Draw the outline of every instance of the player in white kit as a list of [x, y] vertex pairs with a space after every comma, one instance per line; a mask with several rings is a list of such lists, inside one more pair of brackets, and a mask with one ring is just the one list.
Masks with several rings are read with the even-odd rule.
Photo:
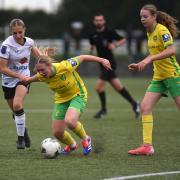
[[36, 59], [39, 55], [39, 50], [35, 47], [34, 42], [31, 38], [25, 37], [25, 33], [26, 29], [24, 22], [20, 19], [13, 19], [10, 23], [9, 28], [10, 26], [10, 31], [12, 35], [7, 38], [1, 45], [0, 50], [0, 71], [2, 74], [2, 86], [4, 94], [4, 98], [8, 101], [7, 102], [13, 113], [17, 131], [18, 139], [16, 143], [17, 149], [23, 149], [27, 148], [31, 146], [31, 141], [26, 128], [25, 123], [25, 118], [26, 120], [25, 113], [23, 107], [23, 102], [25, 97], [28, 92], [28, 86], [23, 84], [22, 81], [28, 77], [26, 76], [30, 76], [29, 64], [30, 60], [30, 56], [31, 52]]

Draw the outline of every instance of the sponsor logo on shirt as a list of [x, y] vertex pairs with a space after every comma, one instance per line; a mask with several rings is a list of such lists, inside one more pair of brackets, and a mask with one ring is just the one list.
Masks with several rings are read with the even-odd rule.
[[158, 45], [154, 45], [152, 46], [148, 46], [149, 49], [155, 49], [160, 47]]
[[28, 62], [28, 60], [25, 56], [24, 58], [20, 59], [19, 63], [23, 64]]
[[162, 37], [164, 42], [166, 42], [170, 40], [171, 39], [169, 34], [163, 34]]
[[7, 46], [2, 46], [1, 48], [1, 52], [2, 54], [6, 54]]
[[72, 67], [77, 65], [77, 62], [73, 59], [68, 59], [68, 60], [72, 66]]
[[13, 66], [13, 69], [18, 70], [24, 70], [28, 69], [28, 66]]

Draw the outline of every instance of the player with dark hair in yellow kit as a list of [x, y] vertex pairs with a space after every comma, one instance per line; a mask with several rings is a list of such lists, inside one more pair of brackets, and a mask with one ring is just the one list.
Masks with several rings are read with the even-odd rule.
[[151, 4], [147, 4], [141, 8], [140, 15], [141, 21], [143, 25], [147, 30], [148, 42], [148, 47], [150, 55], [135, 65], [135, 63], [129, 65], [129, 69], [132, 70], [142, 71], [149, 63], [153, 63], [154, 71], [153, 79], [151, 81], [143, 99], [141, 103], [141, 108], [143, 131], [143, 145], [135, 149], [129, 151], [128, 153], [132, 155], [150, 155], [154, 154], [154, 149], [152, 145], [152, 140], [153, 120], [152, 109], [164, 94], [166, 97], [168, 92], [173, 98], [179, 110], [180, 110], [180, 69], [179, 65], [176, 60], [175, 53], [173, 45], [173, 38], [176, 37], [179, 31], [174, 23], [177, 23], [176, 19], [175, 19], [166, 13], [158, 10], [155, 6]]

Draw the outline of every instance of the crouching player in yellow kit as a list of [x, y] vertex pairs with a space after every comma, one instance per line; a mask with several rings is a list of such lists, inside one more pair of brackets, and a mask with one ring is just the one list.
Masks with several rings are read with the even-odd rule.
[[75, 70], [79, 66], [81, 62], [86, 61], [92, 61], [101, 63], [105, 68], [110, 70], [111, 66], [108, 60], [94, 56], [88, 55], [81, 55], [76, 57], [68, 59], [58, 63], [53, 63], [53, 59], [47, 56], [40, 56], [38, 61], [35, 67], [37, 74], [31, 77], [27, 78], [28, 83], [37, 81], [41, 81], [46, 83], [51, 90], [55, 92], [54, 101], [55, 101], [54, 108], [52, 114], [52, 129], [53, 135], [63, 143], [67, 145], [65, 147], [61, 153], [66, 154], [70, 153], [72, 151], [77, 149], [77, 144], [69, 132], [64, 129], [67, 127], [77, 135], [82, 140], [83, 154], [87, 155], [92, 151], [91, 142], [91, 137], [87, 135], [85, 130], [82, 124], [79, 120], [79, 118], [84, 109], [86, 105], [87, 99], [87, 91], [85, 86], [82, 80], [78, 74]]
[[130, 70], [142, 71], [148, 64], [153, 63], [154, 71], [153, 78], [149, 86], [141, 103], [141, 108], [143, 131], [143, 145], [137, 148], [128, 151], [129, 154], [136, 155], [150, 155], [154, 154], [154, 149], [152, 143], [153, 119], [152, 111], [157, 102], [159, 101], [162, 96], [169, 92], [173, 98], [179, 110], [180, 110], [180, 67], [176, 59], [175, 55], [175, 51], [173, 45], [173, 38], [178, 35], [179, 31], [175, 24], [177, 21], [173, 17], [166, 13], [161, 11], [157, 10], [156, 6], [151, 4], [147, 4], [142, 7], [140, 13], [141, 22], [147, 31], [148, 41], [148, 47], [150, 54], [144, 59], [137, 64], [133, 63], [128, 66]]

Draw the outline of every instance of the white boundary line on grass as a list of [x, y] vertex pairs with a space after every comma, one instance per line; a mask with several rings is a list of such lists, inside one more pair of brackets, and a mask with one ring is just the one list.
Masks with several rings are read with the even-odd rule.
[[104, 179], [105, 180], [120, 180], [133, 179], [145, 177], [156, 176], [160, 176], [174, 174], [180, 174], [180, 171], [171, 171], [169, 172], [163, 172], [155, 173], [141, 174], [137, 175], [125, 176], [110, 178]]

